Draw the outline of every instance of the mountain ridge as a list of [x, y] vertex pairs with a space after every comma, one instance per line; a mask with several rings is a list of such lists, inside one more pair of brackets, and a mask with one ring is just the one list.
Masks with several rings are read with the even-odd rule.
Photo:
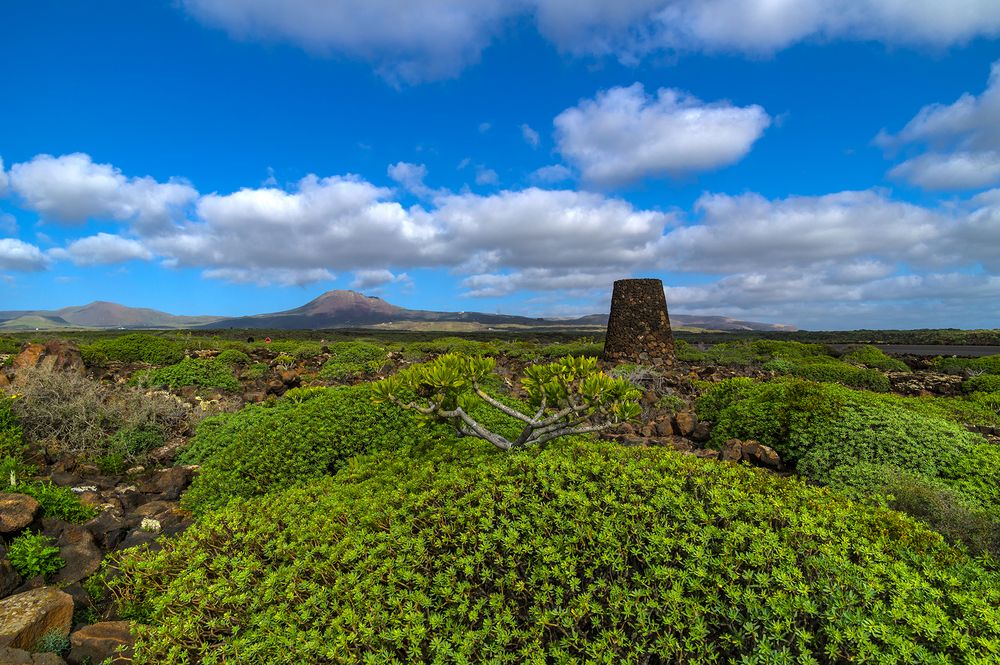
[[[393, 304], [377, 296], [370, 296], [351, 290], [331, 290], [298, 307], [283, 311], [236, 317], [206, 316], [179, 316], [148, 308], [137, 308], [99, 300], [86, 305], [65, 307], [57, 310], [20, 310], [0, 311], [0, 330], [25, 330], [74, 327], [86, 329], [169, 329], [186, 328], [313, 329], [359, 327], [376, 327], [381, 329], [466, 330], [505, 328], [592, 328], [607, 326], [608, 314], [594, 314], [570, 319], [542, 318], [475, 312], [443, 312], [407, 309]], [[679, 329], [789, 331], [796, 329], [788, 325], [744, 321], [728, 317], [674, 314], [670, 316], [672, 326]]]

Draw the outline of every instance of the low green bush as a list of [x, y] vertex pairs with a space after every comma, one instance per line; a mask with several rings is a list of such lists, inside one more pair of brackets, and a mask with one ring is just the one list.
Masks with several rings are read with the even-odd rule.
[[155, 365], [166, 365], [175, 364], [184, 358], [184, 349], [180, 343], [147, 333], [135, 333], [97, 341], [80, 348], [87, 365], [98, 364], [103, 360], [107, 360], [131, 363], [145, 363]]
[[443, 428], [421, 428], [415, 415], [393, 406], [374, 406], [370, 384], [326, 389], [307, 400], [281, 399], [272, 406], [252, 405], [234, 414], [208, 418], [200, 424], [187, 450], [181, 454], [181, 461], [201, 463], [202, 469], [181, 501], [184, 506], [198, 514], [223, 505], [233, 497], [251, 497], [335, 472], [351, 457], [361, 453], [428, 439], [443, 432]]
[[903, 361], [889, 356], [875, 346], [869, 345], [863, 345], [852, 349], [842, 356], [841, 360], [851, 364], [884, 371], [906, 372], [910, 369]]
[[140, 372], [133, 375], [132, 381], [137, 385], [174, 389], [191, 386], [210, 388], [217, 388], [230, 391], [235, 391], [239, 389], [240, 385], [230, 366], [214, 359], [199, 359], [187, 357], [178, 363], [157, 369]]
[[0, 336], [0, 354], [18, 354], [22, 345], [19, 341], [12, 338]]
[[901, 398], [853, 390], [834, 384], [824, 384], [792, 379], [763, 383], [747, 381], [723, 381], [698, 401], [699, 416], [716, 423], [712, 433], [712, 443], [718, 445], [730, 438], [755, 439], [775, 449], [784, 461], [794, 465], [800, 474], [828, 483], [835, 468], [863, 463], [886, 464], [940, 478], [950, 487], [985, 509], [1000, 509], [1000, 447], [991, 446], [979, 435], [970, 432], [952, 420], [911, 410]]
[[23, 494], [33, 497], [40, 505], [40, 513], [42, 517], [50, 517], [76, 523], [83, 523], [95, 517], [99, 512], [96, 508], [83, 504], [77, 495], [69, 488], [56, 485], [48, 481], [23, 479], [13, 486], [8, 486], [6, 482], [1, 485], [5, 491]]
[[45, 632], [35, 645], [34, 650], [37, 653], [53, 653], [62, 656], [67, 655], [70, 650], [72, 645], [69, 635], [57, 629], [53, 629]]
[[933, 360], [933, 368], [940, 372], [955, 374], [977, 375], [981, 374], [994, 375], [1000, 375], [1000, 354], [975, 358], [938, 357]]
[[244, 352], [236, 349], [226, 349], [219, 353], [214, 359], [215, 362], [221, 363], [230, 366], [244, 366], [248, 365], [252, 362], [250, 356]]
[[556, 359], [570, 356], [581, 357], [599, 357], [603, 352], [604, 343], [588, 338], [584, 338], [573, 342], [544, 345], [537, 351], [540, 358]]
[[0, 393], [0, 456], [6, 456], [18, 458], [23, 454], [25, 446], [23, 440], [23, 431], [14, 411], [14, 403], [17, 398]]
[[591, 442], [556, 444], [511, 455], [460, 442], [414, 453], [382, 454], [353, 461], [337, 475], [252, 501], [240, 501], [207, 516], [157, 551], [132, 551], [118, 557], [119, 576], [109, 582], [120, 612], [136, 620], [135, 664], [248, 662], [273, 664], [458, 662], [519, 663], [908, 663], [993, 662], [1000, 646], [1000, 573], [994, 560], [974, 560], [901, 513], [850, 501], [838, 493], [744, 467], [709, 463], [661, 449], [628, 448]]
[[953, 543], [961, 543], [974, 555], [985, 554], [1000, 558], [1000, 521], [992, 513], [972, 505], [961, 495], [939, 479], [889, 465], [863, 463], [858, 465], [838, 467], [831, 472], [830, 485], [863, 500], [872, 498], [886, 506], [911, 516], [923, 522]]
[[30, 532], [25, 532], [12, 539], [8, 549], [8, 558], [15, 571], [23, 577], [28, 579], [40, 576], [49, 578], [65, 565], [65, 561], [59, 556], [59, 548], [52, 545], [52, 539], [47, 536]]
[[366, 374], [375, 374], [380, 370], [385, 361], [387, 353], [384, 347], [369, 342], [359, 341], [340, 342], [329, 345], [330, 359], [324, 363], [318, 375], [321, 379], [334, 381], [352, 378]]
[[967, 379], [962, 384], [962, 390], [967, 393], [978, 392], [1000, 392], [1000, 375], [994, 375], [984, 374]]
[[878, 370], [869, 369], [831, 359], [818, 362], [802, 362], [786, 361], [792, 364], [784, 373], [813, 381], [838, 383], [846, 386], [880, 392], [888, 392], [891, 386], [888, 378]]
[[243, 371], [242, 376], [251, 379], [258, 380], [264, 378], [269, 373], [269, 366], [265, 363], [253, 363]]

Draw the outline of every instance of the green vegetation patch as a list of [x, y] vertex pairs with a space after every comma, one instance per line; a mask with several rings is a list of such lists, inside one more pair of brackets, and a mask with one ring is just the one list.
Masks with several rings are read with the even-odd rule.
[[96, 365], [108, 360], [130, 363], [140, 362], [155, 365], [169, 365], [180, 362], [184, 357], [184, 349], [182, 344], [150, 334], [137, 333], [106, 339], [102, 339], [81, 347], [81, 351], [87, 365]]
[[352, 378], [366, 374], [373, 374], [378, 372], [385, 363], [387, 352], [384, 347], [369, 342], [359, 341], [352, 342], [340, 342], [328, 345], [331, 357], [321, 368], [319, 374], [320, 378], [334, 381]]
[[[181, 462], [202, 464], [202, 469], [183, 499], [183, 505], [199, 514], [224, 504], [234, 497], [252, 497], [337, 471], [350, 458], [358, 454], [425, 440], [443, 432], [443, 428], [421, 427], [415, 414], [390, 405], [378, 406], [373, 404], [370, 384], [293, 394], [269, 406], [251, 405], [234, 414], [215, 416], [200, 423], [190, 444], [178, 457]], [[305, 393], [307, 399], [295, 398]]]
[[131, 381], [136, 384], [173, 389], [190, 386], [221, 389], [231, 391], [239, 390], [240, 385], [230, 366], [215, 359], [200, 359], [187, 357], [175, 364], [156, 369], [136, 372]]
[[938, 371], [951, 374], [982, 375], [1000, 375], [1000, 354], [975, 358], [936, 357], [932, 366]]
[[80, 523], [86, 522], [96, 516], [99, 512], [96, 508], [83, 504], [78, 497], [70, 488], [58, 486], [48, 481], [31, 481], [23, 480], [14, 485], [10, 486], [3, 482], [3, 487], [5, 491], [32, 496], [40, 505], [41, 516], [61, 519], [69, 522]]
[[836, 385], [789, 379], [760, 383], [747, 379], [731, 379], [715, 384], [698, 402], [699, 416], [716, 422], [712, 435], [713, 444], [718, 445], [730, 438], [755, 439], [775, 449], [784, 461], [794, 464], [799, 473], [826, 483], [838, 467], [866, 463], [891, 465], [939, 479], [977, 505], [990, 510], [1000, 509], [1000, 449], [942, 415], [932, 415], [918, 402], [892, 396], [852, 390]]
[[668, 451], [589, 443], [563, 443], [504, 455], [469, 442], [431, 448], [422, 456], [386, 453], [353, 461], [337, 475], [210, 514], [159, 550], [127, 553], [111, 588], [125, 614], [137, 620], [136, 664], [251, 662], [286, 664], [343, 662], [636, 663], [992, 662], [1000, 649], [1000, 572], [991, 560], [975, 560], [945, 544], [941, 537], [899, 513], [853, 502], [834, 492], [743, 467], [704, 462]]
[[28, 579], [40, 576], [49, 578], [65, 565], [65, 561], [59, 556], [59, 548], [52, 545], [52, 539], [47, 536], [30, 532], [25, 532], [12, 539], [8, 551], [8, 558], [15, 571], [23, 577]]
[[841, 360], [848, 363], [874, 369], [886, 371], [905, 372], [909, 371], [909, 367], [902, 361], [887, 355], [883, 351], [872, 345], [863, 345], [852, 349], [842, 356]]

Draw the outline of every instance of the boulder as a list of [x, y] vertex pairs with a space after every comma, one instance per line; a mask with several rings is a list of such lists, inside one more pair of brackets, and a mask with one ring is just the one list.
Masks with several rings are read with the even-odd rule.
[[41, 587], [0, 600], [0, 647], [33, 648], [42, 635], [51, 631], [57, 631], [68, 636], [74, 608], [73, 597], [53, 587]]
[[730, 439], [725, 441], [720, 451], [720, 457], [721, 461], [738, 462], [743, 458], [743, 442], [738, 439]]
[[680, 411], [674, 417], [674, 422], [677, 434], [686, 437], [690, 437], [695, 430], [698, 424], [696, 415], [691, 411]]
[[743, 443], [743, 459], [753, 464], [774, 470], [779, 470], [782, 466], [779, 455], [771, 448], [756, 441], [751, 440]]
[[132, 651], [134, 640], [130, 632], [130, 621], [107, 621], [84, 627], [73, 633], [70, 637], [72, 647], [67, 661], [72, 665], [80, 665], [84, 663], [102, 663], [108, 658], [112, 664], [131, 662]]
[[711, 433], [711, 425], [707, 422], [699, 421], [693, 431], [689, 438], [696, 442], [701, 443], [707, 442], [709, 440]]
[[59, 556], [65, 560], [66, 564], [58, 573], [54, 579], [56, 583], [68, 585], [79, 581], [95, 573], [101, 565], [102, 553], [95, 543], [92, 533], [84, 527], [69, 524], [62, 532], [56, 544], [60, 549]]
[[32, 497], [17, 493], [0, 493], [0, 533], [7, 534], [15, 532], [23, 528], [32, 522], [40, 507], [39, 503]]
[[23, 579], [18, 572], [14, 570], [12, 565], [7, 556], [6, 550], [4, 546], [0, 544], [0, 598], [6, 597], [12, 593], [23, 583]]
[[53, 653], [31, 653], [25, 650], [6, 647], [0, 647], [0, 665], [65, 665], [65, 661], [57, 655]]
[[12, 366], [16, 374], [21, 371], [31, 369], [40, 369], [52, 371], [64, 371], [82, 374], [85, 372], [85, 366], [79, 350], [72, 343], [56, 340], [52, 340], [43, 344], [37, 343], [28, 345], [14, 358]]
[[179, 499], [180, 495], [190, 484], [194, 475], [194, 467], [186, 466], [173, 466], [155, 473], [140, 484], [139, 491], [148, 494], [161, 494], [165, 500], [172, 501]]

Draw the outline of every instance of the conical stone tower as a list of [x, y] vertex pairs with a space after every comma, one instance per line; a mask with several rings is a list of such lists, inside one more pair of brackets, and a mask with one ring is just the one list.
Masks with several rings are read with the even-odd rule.
[[675, 360], [674, 347], [662, 281], [658, 279], [627, 279], [615, 281], [604, 350], [602, 359], [614, 363], [631, 363], [665, 367], [672, 366]]

